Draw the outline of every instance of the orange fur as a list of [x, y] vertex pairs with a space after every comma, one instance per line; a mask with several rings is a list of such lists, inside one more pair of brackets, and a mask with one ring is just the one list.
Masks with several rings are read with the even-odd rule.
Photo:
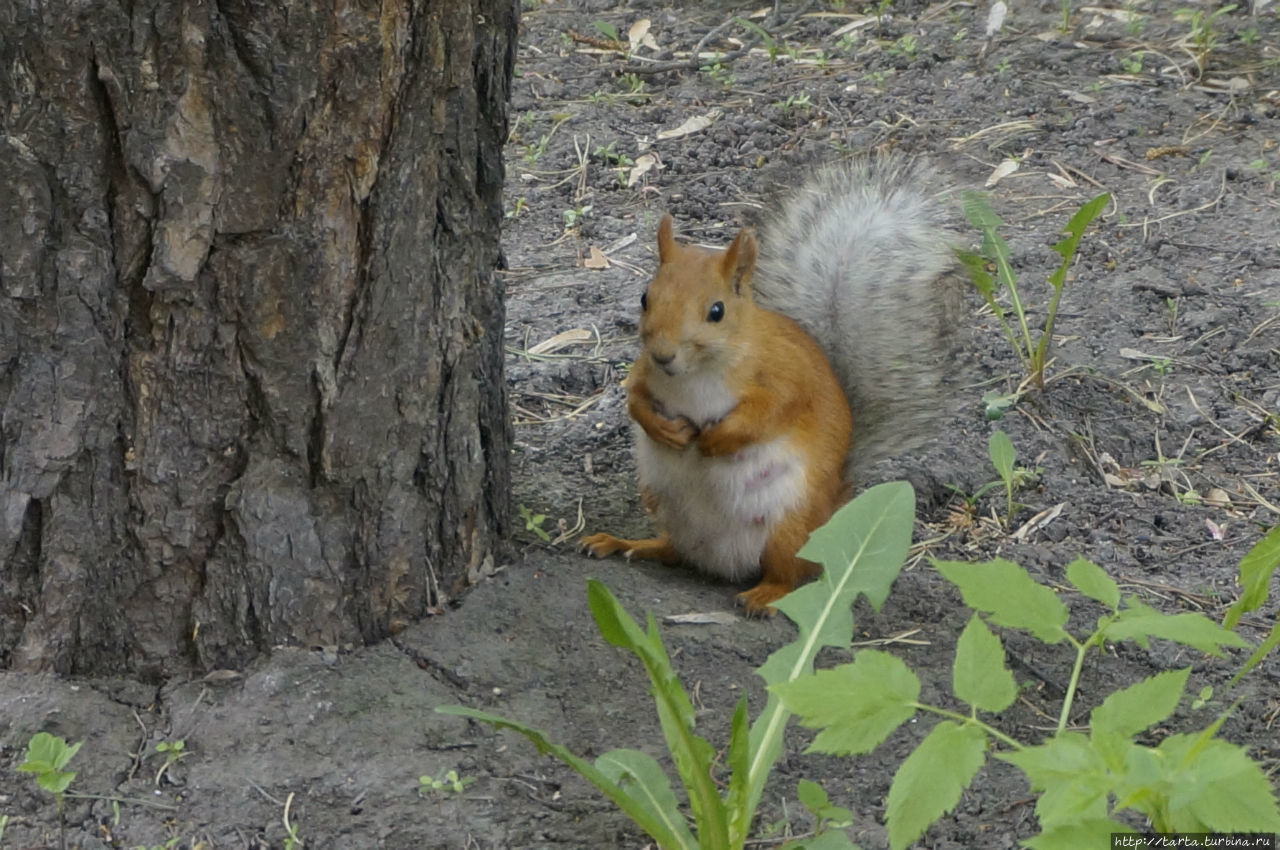
[[630, 557], [685, 561], [708, 572], [731, 578], [759, 573], [759, 584], [739, 596], [749, 613], [770, 612], [772, 603], [818, 572], [819, 566], [796, 556], [808, 536], [849, 496], [843, 473], [852, 433], [852, 416], [843, 391], [819, 345], [791, 319], [756, 305], [751, 286], [757, 252], [753, 233], [744, 229], [727, 249], [718, 251], [677, 244], [668, 215], [658, 229], [660, 265], [648, 290], [640, 327], [643, 349], [629, 380], [628, 409], [637, 426], [637, 457], [644, 500], [661, 534], [650, 540], [624, 540], [605, 533], [584, 537], [582, 545], [599, 558], [619, 551]]

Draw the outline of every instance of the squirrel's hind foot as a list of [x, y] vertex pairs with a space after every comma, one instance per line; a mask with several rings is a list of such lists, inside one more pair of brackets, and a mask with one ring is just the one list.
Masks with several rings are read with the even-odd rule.
[[755, 587], [738, 594], [737, 598], [748, 616], [771, 617], [776, 615], [777, 609], [771, 604], [791, 592], [794, 588], [784, 584], [762, 582]]

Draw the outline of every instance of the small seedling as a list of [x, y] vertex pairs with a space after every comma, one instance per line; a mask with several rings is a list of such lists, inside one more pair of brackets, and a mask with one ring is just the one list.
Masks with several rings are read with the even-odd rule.
[[1190, 29], [1187, 37], [1194, 48], [1192, 52], [1200, 72], [1204, 71], [1210, 54], [1220, 41], [1220, 34], [1214, 26], [1218, 18], [1233, 11], [1238, 8], [1237, 4], [1228, 4], [1208, 13], [1203, 8], [1189, 9], [1179, 9], [1174, 12], [1175, 19], [1187, 22]]
[[711, 62], [705, 65], [701, 66], [699, 70], [708, 74], [711, 78], [722, 86], [728, 88], [734, 84], [734, 77], [728, 66], [724, 64], [721, 57], [718, 57]]
[[162, 741], [156, 744], [155, 752], [164, 756], [164, 762], [156, 773], [155, 784], [158, 785], [164, 773], [173, 765], [190, 754], [185, 748], [185, 742], [182, 738], [172, 741]]
[[[963, 204], [966, 216], [984, 235], [982, 255], [962, 251], [959, 258], [967, 268], [976, 287], [992, 310], [1032, 381], [1042, 390], [1045, 385], [1045, 377], [1054, 325], [1067, 274], [1086, 228], [1103, 211], [1111, 196], [1104, 193], [1087, 202], [1070, 220], [1063, 231], [1068, 235], [1053, 247], [1063, 261], [1048, 279], [1053, 293], [1049, 302], [1045, 324], [1038, 341], [1033, 340], [1019, 286], [1014, 275], [1008, 246], [998, 231], [1003, 223], [982, 194], [970, 191], [963, 194]], [[1009, 311], [997, 300], [1002, 288], [1008, 290], [1013, 316], [1018, 324], [1020, 336], [1009, 322]], [[995, 262], [996, 272], [994, 276], [986, 270], [987, 257]]]
[[547, 518], [545, 514], [533, 514], [531, 510], [525, 505], [519, 505], [517, 508], [519, 517], [525, 521], [525, 530], [534, 533], [538, 538], [544, 542], [550, 542], [551, 538], [550, 534], [542, 527]]
[[915, 35], [909, 33], [903, 35], [888, 48], [887, 52], [893, 55], [900, 55], [910, 62], [915, 60], [917, 45], [917, 40]]
[[66, 740], [46, 732], [39, 732], [29, 740], [26, 759], [16, 770], [35, 774], [39, 787], [53, 795], [55, 799], [59, 820], [60, 844], [66, 850], [64, 797], [78, 772], [63, 770], [82, 746], [83, 741], [68, 745]]
[[55, 796], [59, 811], [62, 811], [64, 795], [78, 772], [63, 770], [82, 746], [83, 741], [68, 745], [66, 740], [46, 732], [41, 732], [34, 735], [29, 741], [26, 759], [16, 770], [35, 774], [39, 787]]
[[1006, 503], [1005, 524], [1006, 528], [1011, 526], [1013, 515], [1013, 496], [1015, 480], [1014, 468], [1015, 470], [1016, 453], [1010, 438], [1006, 433], [1000, 430], [995, 430], [989, 438], [989, 457], [1001, 480], [1004, 484], [1006, 492]]
[[1127, 73], [1133, 75], [1137, 75], [1143, 73], [1143, 53], [1140, 51], [1121, 58], [1120, 63], [1123, 70]]
[[610, 22], [597, 20], [593, 22], [594, 27], [606, 38], [612, 41], [618, 42], [622, 41], [619, 35], [617, 28]]
[[565, 224], [565, 231], [567, 232], [575, 230], [580, 227], [582, 221], [589, 215], [593, 208], [592, 205], [585, 205], [575, 208], [563, 210], [562, 216]]
[[179, 845], [181, 841], [181, 836], [174, 836], [167, 841], [162, 845], [150, 845], [152, 846], [140, 845], [136, 846], [131, 850], [171, 850]]
[[753, 22], [744, 18], [735, 16], [733, 20], [738, 24], [755, 34], [761, 41], [765, 47], [767, 53], [771, 64], [775, 63], [780, 52], [779, 48], [776, 41], [764, 28]]
[[995, 70], [998, 74], [1003, 75], [1007, 74], [1011, 71], [1012, 67], [1011, 61], [1008, 57], [1004, 57], [995, 67]]
[[809, 94], [804, 94], [788, 96], [785, 101], [781, 101], [775, 102], [774, 106], [778, 107], [785, 117], [789, 118], [793, 109], [807, 113], [812, 109], [812, 104]]
[[505, 218], [517, 218], [521, 215], [527, 213], [529, 209], [527, 198], [524, 195], [515, 200], [512, 208], [505, 213]]
[[460, 778], [456, 770], [450, 769], [438, 778], [425, 775], [419, 777], [419, 795], [422, 797], [445, 792], [460, 794], [470, 785], [476, 781], [475, 777]]
[[305, 844], [298, 834], [298, 825], [290, 823], [290, 808], [295, 795], [291, 791], [287, 797], [283, 809], [283, 824], [286, 832], [286, 836], [283, 843], [284, 850], [300, 850]]

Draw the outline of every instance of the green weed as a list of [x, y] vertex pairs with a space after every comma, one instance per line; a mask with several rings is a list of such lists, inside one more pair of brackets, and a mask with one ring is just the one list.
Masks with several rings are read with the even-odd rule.
[[[783, 733], [790, 713], [774, 693], [754, 722], [749, 723], [745, 695], [734, 710], [728, 747], [720, 751], [696, 733], [694, 707], [675, 672], [652, 614], [643, 630], [598, 580], [588, 582], [588, 602], [601, 633], [610, 644], [633, 651], [647, 671], [666, 744], [688, 799], [697, 837], [682, 813], [667, 775], [651, 755], [632, 749], [615, 749], [590, 762], [551, 741], [540, 730], [496, 715], [461, 706], [440, 707], [437, 711], [467, 717], [521, 733], [542, 752], [556, 756], [593, 784], [666, 850], [741, 850], [747, 840], [766, 779], [782, 752]], [[799, 554], [827, 566], [820, 578], [778, 601], [777, 608], [796, 623], [800, 637], [774, 652], [756, 672], [770, 685], [778, 686], [809, 676], [817, 653], [823, 646], [847, 646], [853, 635], [852, 603], [863, 594], [878, 611], [908, 552], [914, 519], [914, 494], [909, 485], [895, 481], [869, 489], [839, 511], [828, 525], [814, 532]], [[802, 800], [832, 829], [804, 843], [806, 847], [848, 850], [853, 845], [835, 828], [846, 812], [830, 805], [821, 789], [806, 783]]]
[[[1002, 559], [980, 564], [933, 561], [940, 573], [958, 587], [966, 605], [975, 611], [958, 640], [953, 670], [953, 693], [969, 710], [962, 712], [920, 702], [921, 681], [899, 658], [878, 650], [860, 650], [851, 664], [771, 688], [807, 727], [819, 730], [810, 750], [838, 755], [870, 753], [901, 725], [929, 713], [941, 719], [899, 767], [888, 795], [886, 818], [892, 850], [908, 847], [938, 818], [952, 810], [990, 754], [1023, 770], [1038, 796], [1035, 810], [1043, 832], [1025, 844], [1038, 848], [1111, 846], [1110, 835], [1133, 831], [1114, 818], [1128, 809], [1145, 815], [1156, 832], [1277, 831], [1280, 815], [1269, 780], [1243, 748], [1215, 737], [1236, 704], [1229, 706], [1200, 733], [1168, 735], [1154, 747], [1135, 740], [1167, 720], [1181, 702], [1191, 667], [1162, 672], [1106, 696], [1091, 712], [1088, 733], [1067, 731], [1086, 655], [1110, 643], [1131, 641], [1145, 648], [1152, 638], [1165, 639], [1220, 658], [1223, 647], [1248, 645], [1236, 634], [1195, 613], [1162, 614], [1133, 597], [1122, 598], [1119, 586], [1099, 567], [1081, 557], [1066, 567], [1066, 581], [1105, 609], [1094, 631], [1081, 639], [1067, 630], [1069, 610], [1053, 589], [1035, 581], [1020, 565]], [[1076, 656], [1053, 736], [1038, 744], [1022, 743], [979, 718], [980, 713], [998, 714], [1014, 703], [1019, 687], [1006, 665], [1002, 641], [989, 625], [1026, 632], [1048, 646], [1069, 645]], [[1267, 583], [1280, 564], [1280, 526], [1265, 537], [1240, 564], [1245, 594], [1228, 614], [1227, 626], [1265, 601]], [[1279, 623], [1231, 685], [1280, 644]], [[1212, 694], [1203, 688], [1197, 701], [1203, 704]]]
[[533, 533], [543, 542], [549, 543], [551, 539], [550, 534], [542, 527], [547, 518], [545, 514], [533, 514], [531, 510], [525, 505], [517, 505], [518, 516], [525, 522], [525, 530]]
[[[1045, 385], [1045, 372], [1049, 357], [1053, 329], [1068, 270], [1086, 228], [1100, 214], [1111, 198], [1106, 192], [1087, 202], [1070, 220], [1063, 231], [1069, 235], [1053, 247], [1062, 258], [1062, 262], [1049, 278], [1052, 291], [1044, 327], [1037, 342], [1033, 340], [1019, 286], [1013, 273], [1008, 245], [998, 231], [1002, 223], [981, 192], [964, 192], [963, 205], [967, 219], [983, 233], [982, 255], [962, 251], [959, 258], [967, 268], [976, 287], [993, 311], [1029, 378], [1042, 390]], [[1016, 332], [1010, 322], [1010, 314], [998, 300], [1002, 289], [1008, 291], [1013, 318], [1017, 321], [1020, 333]], [[996, 272], [994, 276], [985, 269], [988, 258], [995, 263]]]

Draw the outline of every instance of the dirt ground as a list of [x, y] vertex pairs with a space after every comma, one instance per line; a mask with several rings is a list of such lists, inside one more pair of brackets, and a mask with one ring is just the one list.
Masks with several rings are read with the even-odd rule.
[[[648, 73], [653, 60], [681, 58], [711, 30], [766, 4], [526, 2], [508, 149], [508, 380], [516, 423], [515, 500], [549, 531], [643, 533], [621, 380], [636, 349], [637, 301], [652, 267], [655, 222], [669, 209], [687, 238], [718, 244], [814, 162], [881, 147], [925, 157], [949, 185], [980, 188], [1003, 161], [1020, 165], [989, 190], [1038, 320], [1060, 228], [1084, 201], [1105, 189], [1115, 200], [1085, 237], [1063, 299], [1050, 384], [994, 424], [984, 417], [983, 393], [1012, 391], [1021, 370], [991, 316], [970, 299], [962, 335], [961, 385], [935, 444], [877, 467], [865, 483], [907, 476], [919, 489], [916, 539], [931, 556], [956, 559], [1012, 558], [1056, 586], [1073, 558], [1087, 555], [1149, 605], [1219, 617], [1236, 595], [1236, 564], [1280, 512], [1280, 23], [1274, 3], [1252, 14], [1184, 3], [1198, 22], [1152, 0], [1069, 8], [1069, 30], [1056, 4], [1017, 4], [997, 36], [986, 39], [987, 4], [889, 2], [882, 17], [854, 3], [816, 3], [790, 25], [772, 27], [777, 49], [705, 62], [707, 69]], [[466, 703], [540, 726], [584, 756], [626, 745], [661, 755], [658, 725], [638, 664], [599, 639], [585, 604], [585, 579], [601, 577], [636, 615], [731, 611], [737, 589], [672, 568], [585, 559], [570, 542], [544, 543], [531, 529], [518, 535], [517, 553], [444, 615], [410, 627], [385, 645], [352, 651], [284, 647], [248, 670], [154, 687], [126, 681], [74, 681], [11, 673], [0, 676], [0, 816], [9, 815], [2, 850], [58, 847], [58, 814], [30, 777], [15, 773], [31, 734], [43, 729], [84, 743], [72, 766], [80, 769], [66, 807], [67, 847], [273, 848], [286, 846], [286, 819], [307, 848], [642, 848], [647, 840], [584, 782], [522, 740], [432, 712], [438, 704]], [[814, 778], [855, 815], [849, 835], [865, 849], [888, 846], [882, 818], [892, 772], [927, 729], [909, 725], [868, 758], [840, 759], [802, 754], [811, 733], [793, 727], [756, 824], [765, 847], [813, 826], [794, 796], [798, 778]], [[744, 689], [758, 709], [764, 693], [752, 670], [794, 633], [787, 621], [735, 619], [715, 625], [667, 625], [663, 632], [710, 741], [726, 743], [729, 713]], [[909, 635], [890, 647], [921, 674], [926, 699], [948, 700], [952, 646], [967, 616], [952, 589], [920, 558], [903, 574], [882, 613], [856, 611], [861, 640]], [[1031, 792], [1012, 768], [989, 768], [918, 846], [1008, 848], [1037, 832]], [[1078, 718], [1114, 688], [1176, 665], [1195, 665], [1191, 690], [1225, 681], [1245, 656], [1222, 662], [1156, 642], [1149, 651], [1120, 644], [1086, 665]], [[1012, 634], [1005, 636], [1024, 695], [998, 724], [1026, 738], [1049, 726], [1072, 659]], [[1247, 681], [1243, 703], [1221, 730], [1274, 774], [1279, 766], [1280, 663], [1272, 658]], [[1048, 525], [1015, 538], [988, 518], [1004, 506], [994, 494], [966, 513], [963, 498], [993, 479], [986, 442], [995, 426], [1007, 431], [1031, 477], [1013, 526], [1061, 504]], [[623, 38], [643, 18], [655, 43], [632, 59], [569, 34], [603, 38], [596, 22], [612, 24]], [[1164, 732], [1203, 728], [1219, 707], [1181, 708]], [[419, 778], [451, 772], [470, 783], [461, 793], [419, 790]], [[729, 53], [751, 31], [730, 22], [703, 50]], [[1275, 602], [1240, 628], [1255, 643], [1274, 621]], [[167, 767], [154, 745], [181, 739], [190, 755]], [[1098, 616], [1090, 602], [1063, 589], [1080, 626]], [[715, 120], [680, 139], [659, 137], [699, 115]], [[628, 186], [629, 168], [647, 152], [660, 163]]]

